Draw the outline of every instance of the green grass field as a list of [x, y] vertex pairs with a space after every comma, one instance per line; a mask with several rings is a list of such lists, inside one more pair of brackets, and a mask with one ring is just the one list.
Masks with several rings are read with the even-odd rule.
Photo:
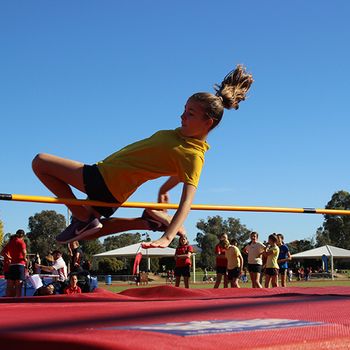
[[[350, 287], [350, 279], [345, 279], [343, 280], [312, 280], [307, 282], [303, 281], [294, 281], [287, 284], [288, 287], [320, 287], [341, 286], [345, 286]], [[100, 282], [99, 287], [113, 292], [118, 293], [124, 290], [132, 288], [149, 288], [149, 287], [165, 285], [165, 283], [158, 283], [152, 282], [147, 285], [143, 286], [136, 286], [135, 284], [119, 283], [114, 283], [111, 285], [106, 285], [102, 282]], [[205, 288], [213, 288], [214, 283], [198, 283], [194, 284], [190, 284], [190, 288], [194, 289]], [[242, 288], [251, 288], [251, 283], [249, 282], [245, 284], [242, 283], [240, 284]]]

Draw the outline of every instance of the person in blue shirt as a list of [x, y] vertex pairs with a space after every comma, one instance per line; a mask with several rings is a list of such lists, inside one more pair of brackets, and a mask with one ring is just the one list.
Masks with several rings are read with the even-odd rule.
[[286, 287], [287, 274], [288, 270], [288, 261], [292, 260], [290, 252], [286, 244], [285, 246], [284, 240], [284, 236], [281, 234], [277, 234], [278, 240], [277, 244], [278, 244], [280, 250], [278, 258], [279, 270], [279, 271], [281, 278], [281, 287]]

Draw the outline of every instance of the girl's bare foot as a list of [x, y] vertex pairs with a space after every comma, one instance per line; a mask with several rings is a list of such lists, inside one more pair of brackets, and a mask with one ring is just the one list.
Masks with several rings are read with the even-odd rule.
[[[170, 224], [173, 217], [164, 211], [159, 210], [145, 209], [142, 216], [145, 220], [150, 219], [152, 219], [150, 221], [155, 221], [153, 222], [159, 223], [160, 227], [156, 229], [152, 227], [150, 228], [154, 231], [165, 231]], [[185, 227], [181, 227], [177, 233], [177, 235], [181, 237], [186, 235]], [[150, 223], [152, 226], [152, 222]]]
[[160, 210], [145, 209], [144, 212], [153, 219], [161, 223], [167, 227], [171, 223], [172, 217], [164, 211]]
[[168, 247], [172, 240], [165, 236], [162, 236], [161, 238], [155, 241], [150, 242], [146, 242], [142, 243], [141, 247], [145, 249], [156, 248], [164, 248]]

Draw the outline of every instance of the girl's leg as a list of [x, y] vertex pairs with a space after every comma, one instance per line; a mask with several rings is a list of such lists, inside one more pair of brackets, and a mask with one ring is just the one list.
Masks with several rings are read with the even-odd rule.
[[127, 231], [132, 230], [150, 230], [149, 223], [145, 220], [141, 218], [109, 218], [100, 220], [103, 226], [98, 232], [87, 237], [86, 240], [96, 239], [100, 237], [118, 233]]
[[185, 288], [187, 288], [188, 290], [189, 286], [189, 277], [188, 276], [184, 276], [184, 284]]
[[274, 276], [273, 275], [271, 279], [272, 285], [272, 287], [278, 287], [278, 273]]
[[[84, 164], [76, 161], [70, 160], [47, 154], [39, 154], [33, 159], [32, 166], [34, 172], [43, 184], [53, 193], [58, 197], [65, 198], [76, 198], [72, 191], [71, 186], [85, 193], [85, 189], [83, 181], [83, 168]], [[87, 221], [90, 217], [92, 213], [92, 208], [80, 206], [68, 206], [74, 217], [82, 221]]]
[[240, 288], [239, 282], [239, 278], [235, 278], [234, 280], [233, 278], [233, 288]]
[[281, 272], [281, 285], [282, 287], [286, 287], [286, 280], [287, 274], [287, 270], [286, 268], [283, 272], [282, 274]]
[[21, 297], [22, 295], [22, 286], [23, 284], [21, 280], [16, 280], [15, 283], [15, 296], [17, 297]]
[[265, 274], [265, 288], [269, 288], [269, 285], [271, 277], [270, 275]]
[[[147, 215], [149, 217], [160, 223], [164, 226], [164, 232], [168, 226], [169, 226], [171, 222], [173, 217], [170, 215], [164, 210], [156, 210], [147, 208], [146, 207], [145, 212]], [[186, 231], [184, 227], [182, 226], [177, 233], [178, 236], [182, 236], [186, 235]]]
[[8, 297], [14, 297], [16, 296], [15, 287], [15, 281], [13, 280], [9, 280], [9, 279], [7, 280], [6, 295]]
[[256, 288], [262, 288], [262, 285], [260, 281], [261, 273], [256, 273], [256, 280], [255, 285], [256, 283]]
[[228, 277], [226, 272], [224, 275], [224, 288], [228, 288]]
[[216, 281], [214, 286], [215, 290], [217, 288], [219, 288], [221, 281], [222, 277], [222, 274], [218, 273], [217, 273], [216, 277]]
[[176, 276], [175, 283], [175, 287], [179, 287], [180, 285], [181, 276]]
[[257, 288], [256, 285], [255, 280], [256, 282], [256, 274], [253, 272], [249, 272], [252, 284], [252, 288]]

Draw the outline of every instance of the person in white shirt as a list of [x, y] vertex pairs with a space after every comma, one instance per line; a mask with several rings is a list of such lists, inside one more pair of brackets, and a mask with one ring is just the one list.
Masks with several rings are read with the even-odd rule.
[[47, 266], [38, 264], [37, 263], [35, 267], [40, 268], [42, 272], [43, 271], [52, 273], [53, 275], [57, 275], [58, 277], [58, 281], [60, 285], [60, 290], [64, 285], [64, 284], [67, 279], [67, 266], [62, 256], [62, 254], [59, 250], [55, 250], [52, 254], [53, 258], [54, 258], [54, 262], [52, 266]]
[[260, 274], [261, 276], [263, 262], [262, 261], [262, 255], [265, 250], [265, 245], [258, 241], [258, 232], [251, 232], [250, 237], [251, 241], [243, 250], [244, 253], [248, 254], [248, 268], [250, 275], [252, 283], [252, 288], [262, 288], [260, 281]]

